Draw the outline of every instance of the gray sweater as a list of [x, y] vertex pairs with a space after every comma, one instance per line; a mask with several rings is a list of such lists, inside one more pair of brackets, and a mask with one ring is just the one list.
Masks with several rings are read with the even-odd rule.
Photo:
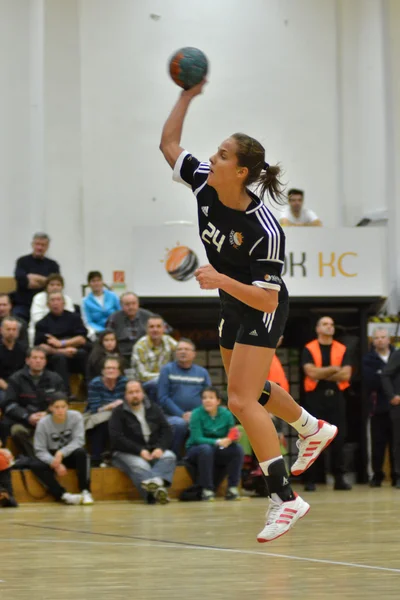
[[63, 457], [67, 457], [79, 448], [84, 447], [85, 443], [84, 424], [83, 417], [78, 411], [68, 410], [66, 419], [64, 423], [55, 423], [51, 415], [44, 417], [37, 425], [34, 436], [34, 448], [37, 459], [49, 464], [54, 460], [54, 455], [59, 449], [62, 453]]

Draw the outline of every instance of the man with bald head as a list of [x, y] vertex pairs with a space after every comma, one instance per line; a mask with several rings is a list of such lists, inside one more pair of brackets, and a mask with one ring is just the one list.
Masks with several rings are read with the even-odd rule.
[[[305, 392], [305, 408], [318, 418], [330, 422], [338, 427], [338, 434], [331, 444], [331, 459], [332, 473], [335, 479], [334, 490], [348, 490], [352, 487], [344, 480], [344, 444], [346, 433], [346, 406], [343, 391], [348, 387], [351, 374], [351, 363], [345, 346], [334, 339], [335, 327], [333, 319], [327, 315], [319, 319], [316, 326], [317, 338], [307, 344], [303, 350], [302, 363], [305, 376], [304, 384]], [[314, 491], [317, 471], [316, 467], [319, 461], [324, 460], [323, 455], [308, 470], [304, 475], [305, 491]]]
[[132, 292], [126, 292], [120, 296], [121, 310], [114, 312], [109, 318], [107, 322], [107, 328], [114, 330], [119, 346], [121, 352], [126, 360], [127, 364], [130, 364], [133, 346], [138, 339], [146, 335], [146, 327], [148, 318], [154, 313], [140, 307], [138, 297]]
[[373, 473], [370, 483], [370, 487], [380, 487], [384, 478], [383, 466], [385, 451], [388, 446], [391, 460], [392, 482], [396, 484], [396, 478], [393, 462], [392, 425], [390, 415], [390, 400], [385, 393], [381, 376], [394, 350], [390, 343], [388, 329], [379, 326], [373, 331], [372, 340], [372, 349], [363, 357], [362, 364], [363, 379], [367, 394], [369, 406], [370, 418], [371, 450], [371, 462]]
[[87, 330], [79, 314], [65, 310], [65, 300], [62, 292], [53, 292], [48, 295], [49, 313], [35, 324], [35, 345], [43, 348], [47, 352], [49, 368], [59, 374], [64, 382], [66, 390], [70, 393], [69, 377], [72, 372], [86, 375], [87, 349]]

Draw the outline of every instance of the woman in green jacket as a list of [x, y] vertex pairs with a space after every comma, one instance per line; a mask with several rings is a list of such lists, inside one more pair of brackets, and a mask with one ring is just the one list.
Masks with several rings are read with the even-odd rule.
[[202, 406], [193, 410], [190, 421], [190, 435], [186, 445], [187, 449], [185, 461], [196, 468], [197, 475], [195, 483], [202, 487], [202, 500], [214, 500], [216, 487], [227, 474], [228, 477], [228, 487], [225, 498], [230, 501], [239, 497], [238, 486], [240, 479], [244, 455], [242, 447], [235, 442], [239, 436], [232, 413], [225, 407], [220, 405], [221, 399], [216, 388], [208, 387], [202, 391]]

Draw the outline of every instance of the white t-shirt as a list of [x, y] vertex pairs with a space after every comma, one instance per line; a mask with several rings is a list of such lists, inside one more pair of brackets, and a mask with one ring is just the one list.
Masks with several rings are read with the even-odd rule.
[[315, 212], [310, 209], [302, 207], [300, 214], [297, 218], [291, 213], [290, 206], [286, 206], [279, 220], [286, 219], [291, 223], [298, 224], [305, 224], [310, 223], [318, 219], [318, 217]]
[[388, 361], [390, 357], [390, 351], [387, 355], [383, 355], [378, 353], [380, 358], [386, 363], [388, 363]]

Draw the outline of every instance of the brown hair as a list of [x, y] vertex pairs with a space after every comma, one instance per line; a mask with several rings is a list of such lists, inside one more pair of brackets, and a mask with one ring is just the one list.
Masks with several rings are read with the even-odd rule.
[[279, 179], [281, 168], [277, 165], [268, 165], [265, 161], [265, 149], [257, 140], [243, 133], [236, 133], [231, 136], [236, 142], [237, 146], [237, 150], [236, 154], [239, 166], [248, 168], [248, 175], [244, 183], [246, 187], [257, 183], [257, 192], [262, 202], [266, 194], [275, 202], [281, 205], [286, 203], [283, 194], [283, 185]]
[[46, 280], [45, 287], [46, 291], [49, 283], [53, 281], [57, 281], [61, 283], [61, 284], [64, 289], [64, 279], [61, 275], [57, 273], [53, 273], [48, 276]]

